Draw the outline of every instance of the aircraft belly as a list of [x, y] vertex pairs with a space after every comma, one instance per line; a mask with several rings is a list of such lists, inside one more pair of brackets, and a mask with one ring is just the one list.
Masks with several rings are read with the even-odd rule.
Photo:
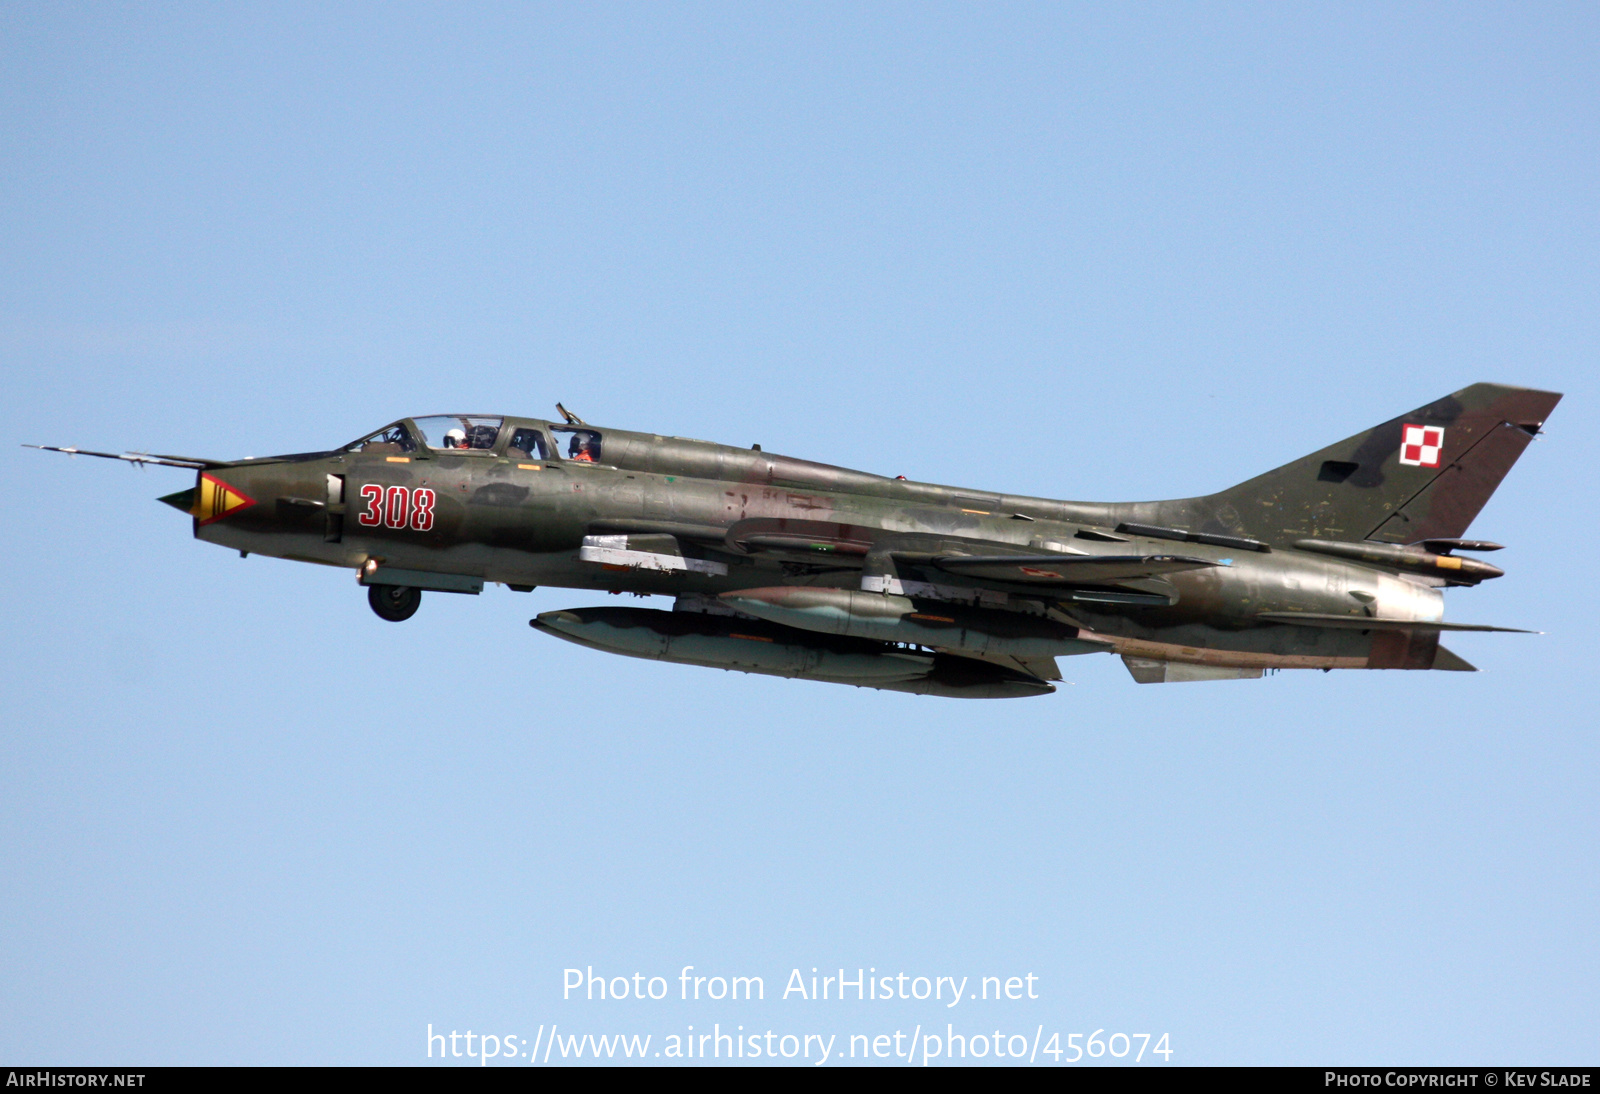
[[484, 577], [495, 550], [482, 543], [461, 543], [440, 547], [385, 538], [346, 535], [342, 545], [346, 550], [346, 557], [354, 560], [352, 565], [359, 566], [369, 559], [380, 559], [384, 565], [395, 568]]
[[200, 540], [251, 554], [329, 565], [354, 568], [360, 565], [365, 556], [355, 557], [345, 543], [327, 543], [321, 533], [296, 533], [280, 531], [264, 531], [221, 522], [198, 527], [194, 535]]
[[728, 588], [728, 579], [716, 573], [702, 570], [668, 568], [662, 561], [639, 560], [620, 553], [570, 551], [538, 553], [502, 549], [494, 551], [485, 573], [487, 580], [516, 585], [529, 585], [669, 596], [690, 594], [713, 595]]

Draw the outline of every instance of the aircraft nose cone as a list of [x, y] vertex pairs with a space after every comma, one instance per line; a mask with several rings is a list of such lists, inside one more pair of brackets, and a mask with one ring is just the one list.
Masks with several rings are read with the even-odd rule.
[[184, 513], [192, 515], [195, 509], [197, 492], [196, 488], [191, 488], [163, 496], [156, 500], [158, 500]]

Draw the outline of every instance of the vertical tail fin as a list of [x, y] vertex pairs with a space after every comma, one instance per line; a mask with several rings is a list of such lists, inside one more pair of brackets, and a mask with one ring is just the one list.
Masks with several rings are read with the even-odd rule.
[[1562, 397], [1554, 393], [1481, 382], [1212, 496], [1130, 506], [1131, 518], [1284, 544], [1303, 537], [1403, 543], [1461, 537]]

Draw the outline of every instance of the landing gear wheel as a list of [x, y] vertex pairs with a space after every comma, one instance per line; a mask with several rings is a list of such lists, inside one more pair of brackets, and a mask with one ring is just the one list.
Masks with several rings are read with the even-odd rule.
[[399, 622], [409, 619], [420, 608], [421, 590], [413, 587], [386, 585], [373, 585], [369, 587], [368, 600], [372, 610], [382, 619], [392, 622]]

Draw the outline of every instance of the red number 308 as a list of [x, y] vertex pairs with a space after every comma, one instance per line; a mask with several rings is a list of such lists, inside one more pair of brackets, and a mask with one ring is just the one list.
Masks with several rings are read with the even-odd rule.
[[429, 531], [433, 527], [436, 496], [432, 488], [421, 487], [408, 490], [399, 486], [386, 488], [378, 484], [368, 483], [361, 487], [359, 493], [365, 504], [357, 519], [360, 525], [370, 527], [384, 526], [396, 529], [410, 528], [417, 531]]

